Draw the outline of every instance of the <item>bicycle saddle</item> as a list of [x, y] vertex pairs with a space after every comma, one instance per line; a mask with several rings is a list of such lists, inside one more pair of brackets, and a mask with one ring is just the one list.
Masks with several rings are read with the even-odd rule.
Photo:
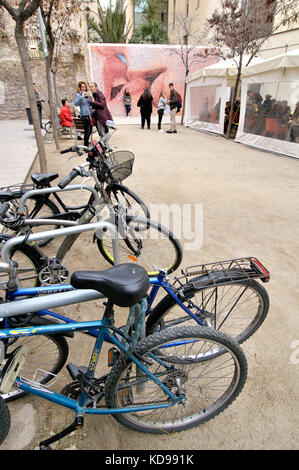
[[43, 186], [48, 184], [59, 176], [58, 173], [41, 174], [37, 173], [39, 174], [33, 174], [32, 173], [31, 178], [34, 184], [36, 184], [36, 186]]
[[149, 280], [148, 275], [145, 269], [139, 265], [128, 263], [123, 263], [107, 270], [99, 271], [77, 271], [72, 274], [70, 282], [73, 287], [80, 289], [93, 289], [102, 293], [106, 296], [116, 305], [123, 307], [130, 307], [137, 303], [146, 293], [149, 287]]

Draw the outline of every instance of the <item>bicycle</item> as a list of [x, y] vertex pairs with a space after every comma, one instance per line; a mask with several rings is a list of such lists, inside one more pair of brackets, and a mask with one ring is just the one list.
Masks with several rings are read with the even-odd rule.
[[[191, 277], [195, 267], [182, 269], [183, 278], [176, 278], [174, 284], [170, 283], [167, 273], [160, 268], [158, 277], [151, 277], [149, 282], [152, 287], [148, 295], [148, 307], [145, 313], [146, 319], [146, 335], [151, 334], [158, 330], [175, 326], [198, 325], [202, 327], [213, 327], [231, 336], [236, 342], [241, 343], [250, 337], [261, 325], [265, 319], [269, 308], [269, 299], [266, 290], [254, 280], [259, 279], [265, 282], [269, 281], [271, 275], [256, 258], [250, 257], [233, 260], [211, 263], [207, 265], [197, 266], [197, 277]], [[32, 324], [39, 325], [61, 323], [76, 323], [73, 319], [48, 310], [45, 305], [51, 308], [62, 306], [60, 296], [52, 295], [63, 290], [67, 298], [74, 289], [71, 284], [55, 285], [25, 289], [20, 289], [10, 283], [10, 289], [6, 293], [6, 305], [0, 307], [0, 316], [4, 318], [3, 323], [4, 327], [21, 327]], [[4, 262], [9, 263], [9, 254], [22, 238], [18, 237], [8, 241], [3, 252]], [[16, 303], [14, 299], [20, 299], [25, 296], [34, 297], [30, 302], [32, 312], [28, 314], [27, 305], [21, 302]], [[152, 309], [154, 301], [160, 288], [166, 290], [166, 296]], [[194, 293], [200, 293], [205, 302], [195, 304], [192, 300]], [[164, 307], [170, 304], [178, 307], [180, 311], [173, 315]], [[217, 293], [219, 289], [227, 289], [228, 293], [219, 299]], [[50, 299], [45, 298], [43, 305], [38, 295], [52, 294]], [[17, 398], [20, 394], [15, 391], [5, 399]], [[98, 335], [96, 331], [88, 331], [90, 336]], [[39, 234], [35, 234], [31, 239], [37, 240]], [[95, 295], [94, 300], [102, 297]], [[89, 282], [89, 287], [93, 288], [93, 284]], [[59, 237], [59, 230], [54, 234]], [[244, 315], [244, 305], [247, 305]]]
[[[117, 214], [118, 205], [126, 206], [129, 213], [138, 216], [150, 218], [150, 214], [145, 204], [135, 193], [119, 182], [122, 181], [131, 174], [134, 160], [134, 155], [130, 152], [124, 151], [114, 152], [108, 145], [112, 133], [109, 131], [102, 140], [102, 142], [96, 143], [90, 148], [82, 146], [72, 146], [61, 151], [61, 154], [73, 152], [80, 156], [86, 151], [89, 155], [87, 163], [82, 164], [72, 170], [71, 174], [62, 180], [59, 184], [67, 185], [75, 177], [79, 175], [88, 177], [93, 176], [95, 181], [95, 187], [102, 195], [105, 201], [113, 205]], [[52, 192], [55, 201], [49, 199], [50, 194], [38, 194], [27, 200], [26, 208], [28, 218], [66, 218], [69, 220], [78, 220], [88, 209], [94, 201], [92, 194], [86, 204], [75, 206], [70, 206], [66, 205], [56, 192]], [[0, 189], [0, 204], [8, 201], [12, 204], [14, 209], [18, 209], [18, 201], [26, 191], [34, 189], [51, 188], [51, 182], [58, 178], [58, 173], [51, 173], [47, 174], [31, 174], [32, 184], [18, 184], [5, 187]], [[117, 130], [113, 123], [108, 121], [109, 129]], [[41, 246], [45, 246], [50, 240], [41, 242]], [[86, 172], [85, 166], [89, 166], [89, 172]], [[58, 223], [55, 228], [60, 228]], [[92, 168], [97, 171], [91, 172]]]
[[[199, 327], [168, 328], [141, 339], [147, 302], [145, 297], [149, 284], [149, 279], [145, 270], [138, 265], [125, 263], [101, 272], [81, 271], [73, 273], [71, 283], [75, 289], [67, 293], [61, 292], [55, 295], [62, 305], [94, 299], [94, 295], [108, 298], [102, 320], [69, 324], [34, 326], [0, 330], [1, 362], [6, 363], [1, 370], [1, 392], [7, 392], [14, 382], [19, 389], [74, 410], [75, 418], [74, 423], [59, 433], [40, 443], [40, 449], [47, 449], [53, 443], [83, 425], [83, 415], [88, 414], [112, 414], [116, 420], [129, 427], [138, 431], [152, 433], [177, 432], [202, 423], [214, 417], [229, 406], [241, 392], [247, 377], [246, 357], [238, 344], [228, 336], [212, 329]], [[73, 381], [59, 393], [50, 389], [49, 384], [19, 374], [22, 367], [26, 370], [26, 357], [28, 350], [25, 345], [20, 346], [19, 339], [72, 332], [98, 330], [93, 350], [87, 367], [68, 364], [67, 369]], [[104, 338], [108, 338], [118, 351], [118, 355], [110, 354], [109, 373], [96, 379], [94, 373], [101, 351]], [[30, 298], [11, 302], [7, 304], [22, 304], [28, 313], [40, 305], [51, 305], [53, 294], [40, 298]], [[9, 430], [9, 411], [6, 402], [0, 398], [0, 444], [4, 440]], [[114, 324], [113, 305], [130, 307], [126, 328], [116, 328]], [[16, 280], [16, 268], [13, 263], [0, 263], [0, 270], [8, 272], [10, 280]], [[8, 353], [10, 338], [16, 341], [18, 347]], [[41, 374], [53, 377], [53, 372], [41, 370]], [[106, 406], [102, 407], [100, 401], [104, 397]], [[6, 310], [4, 317], [9, 317], [10, 313]], [[63, 230], [74, 231], [74, 227]], [[91, 282], [94, 290], [89, 289]]]
[[[160, 224], [146, 218], [134, 217], [126, 205], [119, 198], [116, 204], [109, 203], [111, 199], [105, 188], [100, 185], [101, 199], [99, 198], [97, 190], [88, 186], [83, 187], [92, 193], [87, 209], [83, 209], [80, 218], [76, 221], [72, 220], [72, 214], [58, 214], [57, 218], [33, 219], [25, 218], [26, 210], [25, 203], [27, 199], [35, 198], [39, 195], [47, 195], [59, 192], [82, 189], [80, 185], [67, 186], [80, 172], [82, 176], [86, 175], [84, 166], [91, 166], [92, 175], [99, 183], [96, 172], [100, 175], [107, 171], [106, 166], [102, 169], [102, 164], [92, 156], [88, 156], [88, 162], [76, 167], [65, 177], [61, 180], [58, 186], [27, 191], [21, 196], [18, 210], [8, 206], [9, 203], [5, 203], [0, 210], [1, 223], [12, 230], [26, 232], [30, 228], [36, 226], [54, 225], [56, 229], [61, 226], [89, 223], [96, 214], [98, 218], [103, 206], [108, 208], [110, 218], [118, 227], [121, 235], [120, 248], [123, 263], [128, 260], [137, 261], [145, 267], [151, 276], [158, 274], [150, 268], [156, 261], [162, 261], [168, 272], [173, 272], [180, 265], [182, 257], [182, 250], [179, 242], [171, 232]], [[20, 267], [20, 272], [25, 273], [24, 277], [19, 279], [24, 282], [35, 280], [35, 284], [40, 283], [59, 282], [66, 279], [67, 270], [61, 263], [64, 257], [79, 235], [65, 238], [55, 256], [50, 261], [39, 245], [29, 246], [24, 244], [18, 248], [14, 256]], [[112, 249], [112, 242], [108, 232], [103, 232], [102, 238], [97, 240], [97, 245], [101, 254], [110, 264], [114, 264]], [[5, 243], [9, 237], [3, 234], [0, 238], [0, 243]]]

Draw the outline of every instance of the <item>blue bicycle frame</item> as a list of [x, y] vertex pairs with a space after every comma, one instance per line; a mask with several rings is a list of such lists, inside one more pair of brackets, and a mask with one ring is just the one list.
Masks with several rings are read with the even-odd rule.
[[[182, 396], [177, 397], [153, 374], [136, 358], [132, 355], [128, 356], [136, 365], [168, 395], [171, 401], [167, 403], [156, 405], [131, 406], [118, 408], [98, 408], [86, 407], [89, 398], [83, 390], [78, 400], [75, 400], [63, 395], [50, 390], [42, 385], [31, 382], [21, 377], [17, 377], [15, 381], [15, 385], [24, 391], [71, 409], [75, 411], [77, 415], [83, 414], [111, 414], [133, 412], [143, 411], [153, 409], [170, 407], [182, 400]], [[122, 352], [127, 353], [126, 346], [120, 343], [116, 337], [109, 330], [110, 322], [108, 318], [103, 320], [87, 322], [72, 322], [72, 325], [66, 324], [54, 325], [36, 326], [12, 329], [4, 329], [0, 330], [0, 340], [11, 338], [36, 335], [55, 334], [62, 334], [67, 331], [98, 330], [94, 348], [91, 356], [88, 370], [91, 378], [96, 365], [94, 358], [99, 358], [104, 338], [108, 337], [110, 342], [114, 343]], [[153, 354], [149, 354], [151, 358], [164, 365], [168, 369], [168, 365], [164, 364], [162, 360]]]

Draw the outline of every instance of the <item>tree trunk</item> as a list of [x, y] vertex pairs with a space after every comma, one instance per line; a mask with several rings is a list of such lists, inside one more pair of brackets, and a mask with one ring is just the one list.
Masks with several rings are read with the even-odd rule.
[[234, 113], [234, 109], [237, 93], [239, 86], [241, 76], [242, 64], [238, 67], [238, 71], [232, 97], [231, 104], [230, 114], [229, 119], [227, 131], [226, 136], [227, 139], [231, 138], [230, 137], [231, 130], [232, 124], [232, 120]]
[[182, 105], [182, 110], [181, 121], [181, 125], [183, 125], [184, 121], [185, 108], [186, 98], [186, 93], [187, 87], [186, 78], [188, 74], [189, 73], [186, 73], [184, 85], [184, 93]]
[[56, 148], [58, 151], [60, 149], [60, 145], [58, 136], [57, 125], [55, 118], [55, 116], [54, 105], [53, 100], [52, 81], [53, 79], [51, 75], [52, 74], [50, 65], [50, 61], [49, 56], [45, 58], [46, 68], [46, 73], [48, 92], [49, 103], [50, 109], [50, 113], [53, 131], [53, 137], [55, 142]]
[[39, 116], [34, 92], [33, 89], [33, 82], [30, 63], [29, 55], [27, 49], [23, 26], [23, 22], [19, 21], [16, 21], [15, 32], [15, 36], [19, 51], [24, 74], [27, 91], [28, 98], [32, 116], [35, 137], [38, 149], [39, 160], [40, 164], [40, 173], [47, 173], [47, 163], [44, 142], [41, 132]]

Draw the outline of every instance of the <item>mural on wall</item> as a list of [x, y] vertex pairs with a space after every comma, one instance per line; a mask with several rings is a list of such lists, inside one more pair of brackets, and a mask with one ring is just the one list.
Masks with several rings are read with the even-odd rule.
[[[154, 108], [157, 107], [161, 91], [164, 90], [169, 98], [169, 92], [168, 83], [173, 82], [176, 90], [183, 96], [184, 91], [185, 71], [181, 58], [171, 49], [181, 46], [133, 44], [89, 44], [90, 53], [91, 73], [92, 81], [96, 82], [99, 88], [105, 95], [109, 109], [114, 117], [119, 116], [125, 116], [125, 110], [123, 102], [123, 94], [125, 89], [128, 88], [131, 94], [132, 100], [132, 106], [131, 115], [139, 115], [139, 109], [137, 106], [137, 101], [145, 88], [149, 88], [153, 96], [153, 100]], [[193, 64], [190, 73], [204, 67], [213, 64], [219, 60], [214, 54]], [[193, 54], [198, 54], [202, 49], [200, 47], [193, 49]]]

